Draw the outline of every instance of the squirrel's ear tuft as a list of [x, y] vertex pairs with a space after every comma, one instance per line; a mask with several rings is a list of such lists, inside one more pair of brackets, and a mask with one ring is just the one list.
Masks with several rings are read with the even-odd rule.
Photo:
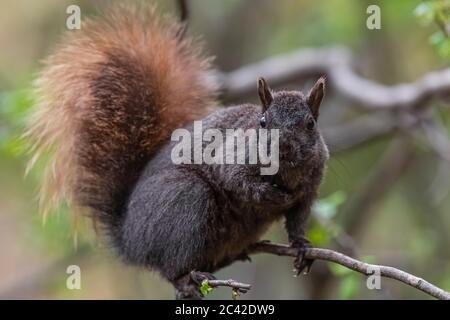
[[262, 107], [264, 112], [268, 109], [273, 100], [273, 96], [270, 88], [267, 82], [264, 78], [260, 77], [258, 80], [258, 93], [261, 101]]
[[319, 108], [325, 93], [325, 77], [320, 77], [317, 81], [313, 87], [312, 87], [307, 96], [307, 103], [312, 113], [314, 118], [317, 120], [319, 113]]

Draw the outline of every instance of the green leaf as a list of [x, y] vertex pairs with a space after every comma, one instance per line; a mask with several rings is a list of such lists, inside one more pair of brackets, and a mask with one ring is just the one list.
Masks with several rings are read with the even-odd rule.
[[207, 279], [203, 280], [200, 287], [200, 291], [203, 296], [205, 296], [209, 294], [213, 289], [209, 284]]

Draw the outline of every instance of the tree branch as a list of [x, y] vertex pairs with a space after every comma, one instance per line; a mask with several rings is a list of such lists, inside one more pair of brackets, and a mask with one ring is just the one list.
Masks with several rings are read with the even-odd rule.
[[253, 94], [255, 90], [255, 82], [258, 77], [263, 76], [269, 79], [272, 86], [283, 86], [295, 80], [305, 79], [315, 76], [326, 75], [330, 84], [338, 93], [357, 104], [360, 108], [372, 111], [377, 110], [405, 110], [424, 106], [435, 97], [448, 97], [450, 93], [450, 68], [428, 73], [414, 82], [389, 86], [384, 85], [360, 76], [354, 71], [351, 63], [354, 59], [349, 50], [343, 47], [327, 47], [316, 49], [301, 49], [288, 54], [284, 54], [269, 58], [260, 62], [248, 65], [231, 72], [218, 75], [218, 81], [228, 100]]
[[[445, 300], [450, 300], [450, 293], [439, 288], [428, 282], [423, 279], [398, 269], [392, 267], [379, 265], [370, 264], [354, 259], [343, 254], [329, 249], [316, 248], [306, 249], [305, 257], [309, 259], [323, 260], [333, 262], [365, 275], [372, 275], [374, 270], [379, 270], [381, 276], [397, 280], [426, 293], [438, 299]], [[297, 249], [291, 247], [286, 245], [271, 243], [267, 241], [263, 241], [254, 244], [250, 249], [250, 253], [268, 253], [283, 256], [297, 257]]]
[[241, 67], [233, 71], [225, 73], [218, 72], [209, 75], [208, 81], [213, 81], [223, 90], [225, 100], [242, 99], [255, 94], [256, 86], [255, 81], [260, 76], [264, 76], [269, 79], [272, 86], [285, 86], [294, 82], [324, 75], [327, 76], [329, 86], [342, 96], [354, 103], [354, 106], [366, 111], [390, 111], [384, 115], [380, 113], [376, 115], [383, 119], [361, 117], [350, 124], [346, 124], [333, 128], [325, 128], [324, 135], [330, 146], [332, 152], [345, 150], [391, 133], [398, 129], [404, 129], [408, 130], [418, 122], [418, 116], [417, 111], [431, 105], [434, 98], [450, 98], [450, 68], [428, 73], [413, 82], [388, 86], [360, 76], [354, 69], [353, 63], [354, 57], [347, 48], [339, 46], [330, 47], [301, 49], [287, 54], [283, 54]]
[[250, 284], [241, 283], [231, 279], [227, 279], [229, 280], [205, 280], [209, 285], [209, 286], [214, 288], [223, 286], [232, 288], [232, 289], [237, 291], [241, 293], [245, 293], [252, 288]]
[[368, 116], [361, 116], [347, 123], [323, 128], [322, 132], [329, 148], [330, 152], [335, 153], [342, 152], [360, 145], [371, 142], [376, 139], [384, 137], [398, 130], [400, 121], [396, 121], [396, 118], [393, 119], [388, 117], [376, 117], [373, 115]]

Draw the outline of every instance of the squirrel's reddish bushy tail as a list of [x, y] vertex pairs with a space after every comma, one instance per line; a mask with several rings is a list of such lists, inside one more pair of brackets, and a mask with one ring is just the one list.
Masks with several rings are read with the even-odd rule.
[[59, 49], [46, 62], [46, 67], [37, 81], [36, 86], [40, 100], [33, 113], [27, 135], [32, 139], [34, 156], [30, 166], [44, 153], [51, 152], [41, 196], [44, 211], [59, 204], [64, 198], [74, 208], [87, 208], [101, 223], [116, 224], [128, 195], [146, 163], [164, 141], [168, 140], [172, 130], [206, 114], [214, 103], [215, 89], [204, 80], [209, 67], [209, 61], [200, 55], [198, 44], [193, 44], [191, 39], [180, 39], [181, 24], [165, 18], [160, 18], [152, 7], [143, 6], [138, 8], [118, 7], [101, 19], [84, 21], [81, 30], [70, 32]]

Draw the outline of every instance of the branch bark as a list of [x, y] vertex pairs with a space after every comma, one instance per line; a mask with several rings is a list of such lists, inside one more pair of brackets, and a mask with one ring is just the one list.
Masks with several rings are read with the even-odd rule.
[[[316, 248], [306, 249], [305, 257], [309, 259], [321, 260], [333, 262], [365, 275], [372, 275], [374, 270], [379, 270], [381, 276], [397, 280], [404, 283], [438, 299], [445, 300], [450, 300], [450, 293], [430, 283], [423, 279], [393, 267], [380, 265], [369, 264], [355, 259], [338, 252], [328, 249]], [[268, 253], [283, 256], [297, 257], [297, 253], [296, 249], [286, 245], [270, 243], [271, 242], [263, 241], [254, 244], [250, 249], [250, 253]]]
[[209, 285], [209, 286], [214, 288], [223, 286], [232, 288], [232, 289], [237, 291], [241, 293], [245, 293], [249, 290], [251, 289], [251, 285], [249, 284], [238, 282], [232, 279], [227, 279], [229, 280], [206, 280], [206, 281]]

